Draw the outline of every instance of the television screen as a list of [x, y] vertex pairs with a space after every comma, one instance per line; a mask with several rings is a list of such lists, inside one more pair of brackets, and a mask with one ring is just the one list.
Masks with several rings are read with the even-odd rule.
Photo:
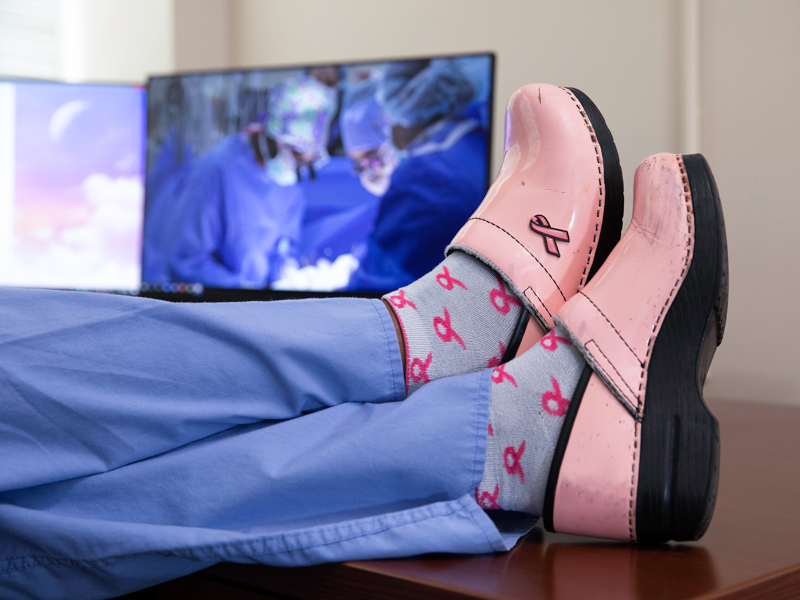
[[0, 285], [15, 286], [137, 292], [141, 282], [141, 242], [144, 206], [144, 171], [145, 89], [125, 86], [85, 85], [15, 81], [0, 81]]
[[441, 261], [444, 248], [481, 201], [488, 186], [493, 73], [493, 55], [485, 54], [349, 64], [187, 74], [151, 78], [148, 83], [147, 164], [142, 286], [144, 292], [247, 290], [342, 293], [379, 293], [410, 283]]

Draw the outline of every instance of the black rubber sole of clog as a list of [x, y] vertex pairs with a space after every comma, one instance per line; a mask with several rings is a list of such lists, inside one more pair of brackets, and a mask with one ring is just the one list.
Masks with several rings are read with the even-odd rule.
[[[707, 162], [701, 154], [683, 156], [688, 187], [691, 191], [695, 229], [693, 258], [684, 280], [665, 318], [654, 345], [649, 367], [641, 435], [641, 449], [636, 507], [636, 536], [640, 543], [697, 540], [704, 534], [711, 520], [716, 499], [719, 473], [720, 442], [718, 422], [708, 409], [703, 398], [703, 385], [716, 348], [721, 342], [726, 323], [728, 290], [728, 261], [724, 218], [716, 184]], [[545, 496], [545, 527], [553, 532], [553, 508], [559, 472], [573, 423], [592, 372], [587, 364], [574, 392], [556, 447]]]
[[636, 534], [640, 543], [697, 540], [704, 534], [710, 522], [716, 501], [719, 473], [720, 447], [719, 425], [703, 400], [703, 386], [711, 361], [724, 333], [727, 311], [728, 287], [728, 264], [725, 225], [717, 187], [709, 165], [701, 154], [682, 156], [692, 199], [695, 231], [693, 257], [688, 271], [655, 341], [649, 367], [641, 436], [641, 450], [636, 511]]
[[[611, 133], [600, 111], [587, 95], [577, 88], [566, 88], [577, 98], [591, 124], [592, 132], [600, 148], [603, 163], [604, 197], [603, 219], [593, 261], [586, 278], [584, 286], [600, 268], [621, 237], [622, 221], [624, 206], [624, 187], [622, 171], [618, 153]], [[501, 362], [505, 363], [515, 357], [520, 345], [529, 321], [529, 315], [523, 311]]]
[[620, 239], [621, 235], [624, 206], [624, 188], [622, 171], [617, 150], [611, 133], [602, 115], [590, 98], [580, 90], [576, 88], [567, 88], [578, 99], [587, 115], [602, 153], [605, 199], [605, 203], [602, 224], [594, 259], [584, 284], [588, 282], [599, 269]]

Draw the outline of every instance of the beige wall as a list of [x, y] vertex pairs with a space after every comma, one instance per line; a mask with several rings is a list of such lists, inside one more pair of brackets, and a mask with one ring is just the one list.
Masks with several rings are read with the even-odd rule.
[[60, 0], [61, 44], [62, 76], [69, 81], [80, 82], [84, 81], [145, 83], [149, 75], [168, 73], [178, 70], [190, 70], [224, 68], [231, 64], [230, 16], [231, 0]]
[[63, 77], [69, 81], [85, 81], [138, 83], [146, 81], [148, 74], [155, 72], [169, 72], [175, 69], [174, 16], [172, 0], [60, 0], [62, 28], [61, 52]]
[[792, 0], [761, 2], [750, 0], [705, 0], [702, 4], [702, 150], [714, 170], [723, 201], [729, 244], [731, 277], [728, 324], [723, 345], [719, 348], [708, 385], [709, 395], [762, 400], [800, 402], [800, 354], [793, 343], [800, 338], [798, 243], [800, 236], [800, 193], [798, 185], [800, 118], [797, 108], [800, 88], [800, 3]]
[[230, 4], [229, 0], [174, 0], [175, 36], [175, 61], [177, 70], [203, 70], [225, 68], [231, 64], [231, 43]]

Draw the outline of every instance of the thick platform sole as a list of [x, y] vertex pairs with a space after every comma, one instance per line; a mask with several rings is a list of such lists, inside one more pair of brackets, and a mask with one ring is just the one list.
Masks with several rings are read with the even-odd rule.
[[[711, 360], [724, 332], [727, 308], [728, 282], [727, 249], [723, 214], [716, 185], [706, 160], [698, 154], [683, 157], [685, 187], [691, 191], [695, 244], [692, 262], [655, 339], [648, 373], [642, 422], [636, 422], [587, 365], [569, 407], [557, 446], [546, 491], [544, 521], [547, 529], [650, 543], [696, 540], [707, 530], [715, 505], [719, 473], [719, 426], [703, 401], [702, 388]], [[578, 478], [572, 477], [568, 487], [561, 482], [562, 469], [602, 479], [607, 457], [632, 456], [633, 472], [628, 471], [630, 498], [623, 495], [596, 498], [589, 515], [562, 509], [558, 523], [554, 523], [554, 508], [560, 481], [561, 498], [578, 498], [582, 492]], [[579, 437], [572, 444], [583, 448], [580, 465], [564, 463], [571, 436]], [[603, 488], [587, 481], [586, 493]], [[609, 476], [621, 476], [619, 470], [609, 469]], [[629, 439], [641, 439], [639, 446], [630, 444]], [[585, 498], [573, 504], [587, 506]], [[575, 452], [568, 460], [575, 462]]]

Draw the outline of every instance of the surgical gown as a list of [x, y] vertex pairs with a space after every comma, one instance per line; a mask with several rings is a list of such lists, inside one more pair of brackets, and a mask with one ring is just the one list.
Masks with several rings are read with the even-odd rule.
[[482, 201], [486, 188], [486, 135], [476, 120], [458, 119], [437, 123], [435, 131], [423, 136], [407, 148], [407, 156], [392, 174], [391, 185], [383, 197], [373, 229], [368, 240], [366, 255], [347, 286], [352, 290], [389, 291], [404, 286], [425, 274], [441, 261], [445, 247]]
[[9, 599], [109, 598], [188, 574], [221, 561], [294, 566], [333, 561], [406, 556], [429, 552], [483, 553], [508, 549], [534, 525], [530, 517], [502, 512], [491, 518], [476, 504], [475, 488], [483, 476], [491, 371], [434, 381], [406, 398], [400, 352], [389, 311], [377, 300], [339, 299], [213, 304], [177, 304], [132, 297], [70, 292], [0, 289], [0, 428], [0, 598]]
[[329, 163], [317, 171], [315, 180], [311, 181], [306, 178], [299, 184], [303, 192], [306, 203], [306, 207], [300, 251], [300, 255], [306, 262], [314, 264], [321, 257], [332, 261], [341, 254], [352, 252], [355, 246], [363, 245], [377, 213], [380, 199], [367, 191], [361, 184], [351, 159], [343, 156], [333, 156]]
[[299, 245], [305, 204], [301, 190], [296, 186], [281, 187], [270, 180], [264, 170], [256, 161], [254, 152], [244, 135], [237, 133], [226, 138], [196, 160], [176, 201], [174, 212], [170, 215], [171, 237], [164, 250], [168, 255], [172, 280], [201, 283], [210, 287], [233, 288], [263, 288], [280, 271], [275, 268], [275, 261], [285, 260], [289, 251]]

